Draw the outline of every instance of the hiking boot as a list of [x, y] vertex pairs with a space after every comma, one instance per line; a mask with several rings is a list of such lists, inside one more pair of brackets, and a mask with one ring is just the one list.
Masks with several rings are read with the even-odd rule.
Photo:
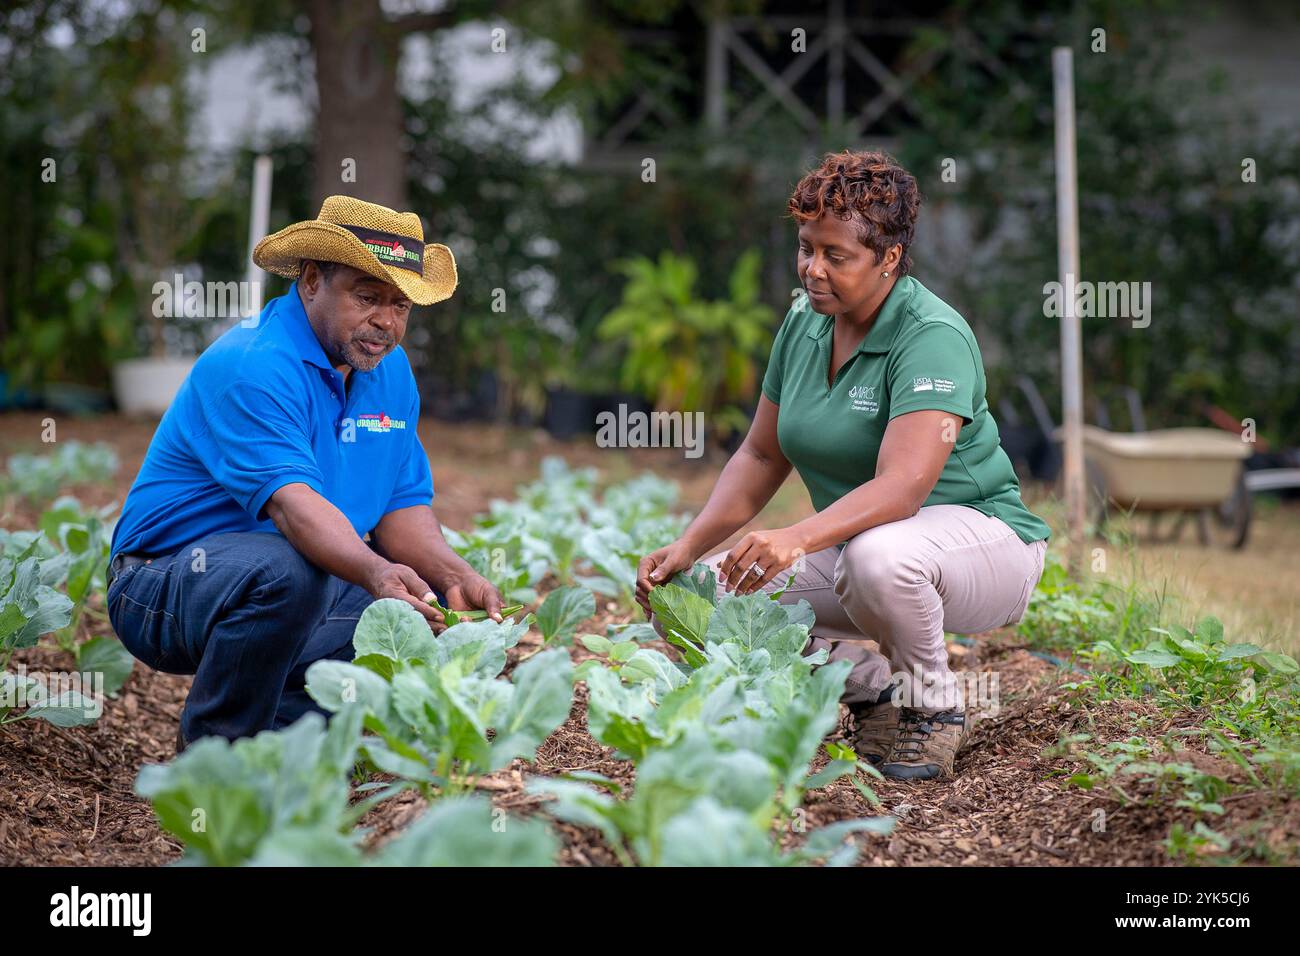
[[964, 711], [951, 710], [933, 714], [925, 714], [910, 708], [903, 708], [898, 723], [898, 730], [891, 753], [880, 768], [884, 776], [896, 779], [931, 779], [952, 776], [955, 756], [967, 736], [968, 722]]
[[878, 765], [891, 754], [898, 731], [901, 708], [895, 705], [891, 700], [883, 703], [848, 703], [848, 715], [845, 722], [844, 736], [859, 758], [866, 759], [871, 765]]

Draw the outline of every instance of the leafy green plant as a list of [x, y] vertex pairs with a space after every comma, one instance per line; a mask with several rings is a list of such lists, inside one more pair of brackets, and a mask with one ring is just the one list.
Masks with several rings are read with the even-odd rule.
[[365, 727], [375, 735], [363, 741], [360, 751], [374, 768], [416, 782], [428, 796], [434, 788], [462, 790], [471, 776], [505, 767], [515, 757], [532, 758], [537, 748], [568, 716], [572, 698], [573, 666], [566, 652], [558, 649], [537, 653], [515, 669], [512, 681], [495, 679], [505, 667], [507, 651], [527, 629], [528, 624], [498, 624], [491, 620], [457, 623], [435, 638], [422, 616], [405, 602], [389, 599], [376, 601], [364, 611], [352, 639], [357, 655], [353, 662], [317, 661], [307, 672], [307, 691], [323, 708], [336, 713], [355, 703], [365, 712]]
[[0, 668], [6, 666], [15, 650], [33, 646], [42, 635], [66, 626], [71, 618], [72, 600], [42, 581], [42, 562], [35, 556], [40, 546], [40, 539], [34, 539], [18, 553], [0, 555]]
[[540, 821], [502, 818], [494, 812], [489, 801], [477, 795], [442, 799], [427, 809], [419, 819], [377, 852], [371, 863], [382, 866], [461, 867], [513, 866], [528, 867], [553, 866], [559, 846], [556, 836]]
[[596, 614], [595, 597], [589, 589], [579, 586], [557, 588], [548, 594], [536, 613], [536, 622], [546, 644], [554, 642], [570, 643], [578, 624]]
[[57, 450], [45, 455], [15, 454], [9, 457], [6, 474], [0, 480], [0, 492], [21, 495], [31, 503], [38, 504], [53, 498], [59, 488], [76, 483], [103, 483], [109, 481], [120, 465], [112, 447], [104, 443], [87, 444], [72, 440], [58, 443]]
[[311, 712], [283, 731], [268, 731], [232, 743], [220, 737], [206, 737], [195, 742], [170, 764], [145, 766], [137, 776], [135, 791], [151, 801], [161, 827], [186, 845], [186, 859], [205, 865], [228, 866], [251, 862], [261, 848], [274, 839], [280, 846], [305, 834], [317, 854], [337, 856], [355, 847], [360, 835], [351, 828], [385, 793], [374, 795], [351, 807], [349, 781], [359, 745], [362, 713], [354, 708], [334, 716], [327, 729], [321, 715]]
[[509, 599], [530, 603], [536, 599], [538, 584], [549, 572], [564, 586], [575, 584], [620, 601], [625, 609], [633, 605], [636, 566], [643, 555], [677, 538], [689, 518], [670, 511], [678, 493], [675, 485], [649, 474], [609, 487], [599, 496], [596, 490], [597, 474], [594, 469], [571, 469], [561, 458], [550, 456], [542, 462], [540, 480], [519, 487], [516, 501], [493, 500], [488, 514], [478, 516], [470, 532], [443, 531], [452, 547]]
[[[852, 856], [838, 846], [851, 830], [889, 831], [890, 819], [862, 820], [824, 834], [792, 853], [781, 853], [772, 842], [773, 823], [797, 809], [807, 790], [869, 768], [849, 748], [836, 747], [827, 766], [815, 774], [808, 772], [825, 735], [836, 725], [849, 662], [826, 663], [826, 652], [803, 657], [812, 618], [808, 604], [782, 605], [763, 593], [725, 597], [715, 605], [714, 572], [701, 565], [650, 592], [650, 601], [670, 640], [684, 651], [681, 665], [657, 650], [590, 634], [582, 639], [588, 650], [608, 657], [585, 662], [578, 670], [588, 689], [587, 727], [595, 739], [637, 765], [636, 788], [630, 797], [618, 800], [614, 782], [588, 775], [572, 781], [535, 781], [532, 789], [556, 798], [550, 810], [562, 819], [598, 828], [623, 861], [659, 865], [712, 862], [721, 865], [769, 865], [799, 862], [829, 854], [837, 863]], [[878, 804], [868, 786], [861, 790]]]
[[628, 344], [622, 370], [623, 386], [641, 393], [661, 410], [701, 411], [710, 419], [716, 408], [729, 414], [733, 427], [743, 427], [736, 405], [748, 401], [756, 386], [758, 362], [769, 343], [776, 316], [760, 299], [760, 253], [752, 248], [741, 255], [731, 273], [727, 300], [707, 301], [696, 298], [697, 267], [692, 259], [664, 250], [656, 261], [643, 257], [619, 261], [614, 267], [628, 278], [620, 304], [601, 320], [598, 333], [602, 339]]

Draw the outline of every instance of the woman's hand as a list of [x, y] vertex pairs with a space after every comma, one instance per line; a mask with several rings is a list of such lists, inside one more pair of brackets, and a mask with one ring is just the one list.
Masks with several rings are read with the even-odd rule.
[[697, 549], [680, 539], [645, 556], [638, 565], [636, 599], [645, 612], [648, 618], [652, 613], [648, 600], [649, 591], [654, 587], [669, 582], [676, 573], [691, 569], [699, 556]]
[[806, 553], [801, 533], [792, 528], [748, 533], [726, 556], [719, 567], [719, 571], [728, 591], [741, 596], [759, 590]]

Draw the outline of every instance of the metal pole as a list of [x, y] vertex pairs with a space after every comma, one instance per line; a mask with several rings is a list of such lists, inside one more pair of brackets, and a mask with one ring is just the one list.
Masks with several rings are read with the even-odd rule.
[[1077, 574], [1082, 566], [1086, 492], [1082, 440], [1083, 415], [1082, 411], [1081, 334], [1075, 292], [1080, 270], [1078, 223], [1073, 57], [1070, 47], [1057, 47], [1052, 52], [1055, 124], [1055, 163], [1057, 186], [1058, 264], [1062, 292], [1060, 338], [1063, 427], [1063, 472], [1068, 538], [1068, 558], [1071, 571]]
[[261, 155], [255, 159], [250, 216], [248, 264], [246, 279], [250, 292], [251, 312], [242, 319], [247, 320], [260, 314], [262, 307], [262, 283], [265, 274], [252, 262], [252, 252], [257, 242], [268, 233], [272, 170], [273, 166], [271, 156]]

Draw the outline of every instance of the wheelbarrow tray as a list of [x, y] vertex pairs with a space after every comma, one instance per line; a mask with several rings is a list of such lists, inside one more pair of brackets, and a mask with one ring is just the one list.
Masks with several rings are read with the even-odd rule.
[[1135, 433], [1117, 433], [1086, 425], [1083, 429], [1084, 454], [1089, 468], [1096, 471], [1110, 500], [1122, 507], [1143, 510], [1194, 509], [1219, 506], [1232, 497], [1239, 482], [1244, 460], [1251, 454], [1251, 446], [1232, 434], [1210, 428], [1177, 428]]

